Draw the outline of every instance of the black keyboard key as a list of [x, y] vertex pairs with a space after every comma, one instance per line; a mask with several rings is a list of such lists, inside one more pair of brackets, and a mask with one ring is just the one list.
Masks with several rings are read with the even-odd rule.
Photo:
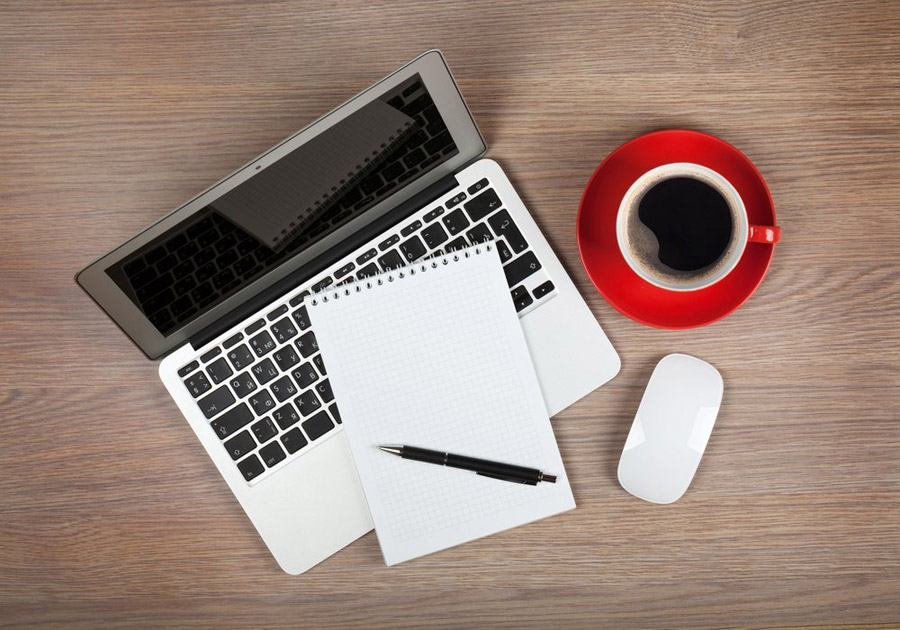
[[464, 237], [459, 237], [447, 243], [444, 248], [448, 253], [454, 251], [462, 249], [469, 246]]
[[296, 388], [288, 375], [286, 375], [271, 384], [270, 389], [280, 403], [296, 394], [298, 390]]
[[146, 265], [144, 259], [138, 259], [131, 262], [124, 266], [124, 271], [126, 275], [131, 276], [145, 268]]
[[275, 361], [281, 371], [287, 371], [300, 361], [293, 347], [288, 345], [278, 349], [273, 355]]
[[416, 260], [424, 255], [427, 251], [425, 246], [418, 236], [413, 236], [399, 245], [400, 249], [402, 252], [405, 259], [410, 262]]
[[293, 454], [308, 444], [308, 442], [301, 432], [299, 428], [295, 428], [282, 435], [281, 441], [288, 453]]
[[230, 379], [230, 385], [239, 398], [243, 398], [257, 389], [257, 385], [248, 372], [244, 372]]
[[413, 117], [432, 103], [431, 97], [426, 94], [424, 94], [411, 102], [407, 103], [406, 107], [403, 108], [403, 112], [409, 116]]
[[449, 132], [445, 131], [428, 141], [424, 144], [424, 148], [429, 154], [433, 154], [446, 148], [452, 148], [453, 140]]
[[316, 411], [321, 407], [321, 403], [317, 397], [314, 391], [310, 389], [304, 392], [294, 400], [294, 403], [301, 414], [305, 417]]
[[512, 250], [515, 254], [519, 254], [528, 247], [527, 243], [516, 225], [513, 223], [508, 211], [504, 210], [490, 217], [488, 222], [498, 237], [504, 237]]
[[287, 312], [288, 306], [283, 304], [282, 306], [267, 314], [267, 320], [271, 322]]
[[212, 386], [207, 379], [205, 375], [202, 371], [198, 371], [183, 382], [193, 397], [196, 398], [210, 389]]
[[534, 302], [525, 287], [521, 286], [514, 289], [511, 294], [517, 313]]
[[275, 403], [269, 392], [264, 389], [253, 394], [248, 400], [254, 412], [258, 416], [262, 416], [270, 412], [275, 407]]
[[378, 274], [380, 270], [379, 270], [377, 265], [373, 262], [363, 267], [358, 271], [356, 275], [357, 279], [363, 279]]
[[246, 481], [250, 481], [260, 474], [264, 472], [265, 468], [256, 455], [251, 455], [237, 464]]
[[210, 249], [204, 249], [198, 251], [193, 257], [192, 259], [197, 266], [204, 265], [210, 262], [215, 256], [214, 250]]
[[210, 253], [214, 251], [211, 247], [220, 237], [219, 233], [215, 229], [211, 229], [199, 236], [197, 240], [197, 243], [200, 248], [205, 249], [209, 248]]
[[195, 239], [201, 234], [213, 227], [213, 222], [211, 216], [207, 216], [201, 220], [189, 228], [188, 227], [187, 234], [188, 238]]
[[314, 357], [313, 360], [322, 375], [326, 375], [327, 374], [323, 359], [320, 354]]
[[303, 428], [310, 440], [316, 440], [335, 427], [331, 419], [325, 411], [318, 413], [302, 423]]
[[466, 193], [460, 192], [446, 202], [446, 206], [448, 210], [453, 208], [463, 201], [467, 198]]
[[256, 443], [248, 430], [241, 432], [232, 438], [225, 442], [225, 446], [226, 450], [231, 457], [235, 461], [239, 459], [256, 448]]
[[339, 279], [346, 275], [355, 269], [355, 265], [353, 262], [349, 262], [334, 272], [334, 277]]
[[299, 309], [293, 312], [292, 316], [300, 330], [304, 330], [310, 327], [311, 324], [309, 318], [307, 309], [305, 305]]
[[475, 226], [466, 232], [466, 235], [472, 244], [487, 242], [485, 241], [493, 240], [493, 236], [489, 229], [485, 223], [480, 223]]
[[554, 284], [548, 280], [537, 287], [533, 290], [533, 294], [535, 299], [539, 299], [551, 293], [555, 288]]
[[469, 226], [469, 222], [466, 218], [461, 209], [457, 209], [442, 219], [442, 220], [450, 235], [456, 235]]
[[221, 358], [208, 365], [206, 369], [210, 376], [213, 383], [216, 384], [223, 382], [231, 376], [232, 370], [224, 358]]
[[420, 163], [419, 168], [424, 171], [430, 166], [440, 160], [440, 156], [435, 154]]
[[292, 372], [294, 378], [301, 389], [305, 389], [318, 380], [319, 376], [312, 364], [313, 363], [307, 362]]
[[254, 333], [263, 328], [265, 324], [264, 320], [260, 319], [253, 323], [245, 329], [246, 335], [250, 335]]
[[518, 284], [532, 274], [541, 269], [541, 265], [533, 252], [529, 251], [511, 262], [504, 266], [504, 270], [509, 286], [512, 287]]
[[171, 304], [171, 309], [172, 313], [179, 317], [183, 315], [183, 313], [187, 312], [193, 307], [193, 303], [191, 301], [188, 296], [184, 296]]
[[145, 258], [149, 264], [153, 264], [165, 257], [166, 253], [163, 247], [161, 246], [146, 254]]
[[300, 417], [291, 404], [286, 404], [273, 412], [272, 417], [282, 430], [286, 429], [300, 421]]
[[276, 440], [275, 441], [260, 449], [259, 454], [267, 467], [272, 468], [286, 458], [284, 451]]
[[244, 338], [242, 333], [238, 333], [225, 340], [222, 345], [223, 345], [225, 349], [229, 349]]
[[183, 377], [195, 370], [199, 367], [199, 363], [197, 361], [193, 361], [179, 369], [177, 373], [179, 377]]
[[342, 421], [339, 410], [336, 404], [333, 404], [328, 407], [328, 411], [332, 414], [331, 415], [338, 424], [342, 424]]
[[260, 385], [264, 385], [277, 376], [278, 376], [279, 372], [275, 367], [269, 358], [267, 358], [253, 366], [251, 370], [256, 379]]
[[397, 178], [397, 183], [401, 183], [409, 179], [418, 173], [419, 168], [412, 168], [412, 169], [405, 171], [402, 175]]
[[485, 177], [468, 188], [467, 191], [471, 196], [476, 194], [488, 186], [488, 181]]
[[216, 243], [215, 248], [218, 253], [221, 254], [225, 252], [231, 248], [236, 244], [237, 240], [234, 234], [228, 234], [222, 238]]
[[497, 240], [496, 244], [498, 252], [503, 263], [507, 262], [512, 259], [513, 255], [506, 244], [504, 240]]
[[377, 260], [384, 271], [397, 268], [403, 266], [403, 259], [397, 250], [391, 250]]
[[377, 256], [377, 250], [373, 248], [367, 251], [356, 258], [357, 264], [361, 265], [365, 263], [373, 258]]
[[333, 283], [335, 281], [331, 277], [327, 277], [322, 280], [318, 282], [310, 287], [313, 292], [319, 291], [325, 288]]
[[[137, 296], [139, 300], [144, 301], [153, 296], [165, 291], [173, 281], [170, 274], [166, 273], [166, 274], [157, 278], [137, 291]], [[212, 291], [211, 286], [208, 290]]]
[[474, 198], [464, 205], [466, 211], [474, 222], [479, 221], [500, 208], [502, 204], [494, 189], [489, 189]]
[[275, 323], [271, 324], [271, 331], [275, 338], [280, 343], [285, 343], [299, 333], [291, 322], [290, 318], [284, 316], [284, 318]]
[[301, 292], [301, 293], [294, 297], [289, 301], [289, 305], [292, 307], [299, 305], [310, 293], [310, 291], [306, 290]]
[[269, 418], [264, 418], [250, 427], [257, 440], [261, 444], [263, 444], [277, 434], [278, 430]]
[[364, 179], [359, 185], [363, 194], [369, 195], [375, 192], [384, 183], [379, 174], [376, 173]]
[[326, 379], [319, 383], [315, 387], [316, 391], [318, 392], [321, 399], [324, 403], [328, 403], [334, 399], [333, 391], [328, 380]]
[[449, 238], [443, 227], [439, 223], [435, 223], [422, 230], [421, 236], [429, 249], [437, 248]]
[[399, 242], [400, 238], [399, 235], [394, 235], [381, 242], [378, 247], [382, 251], [386, 250]]
[[422, 130], [418, 130], [418, 131], [408, 138], [404, 143], [404, 145], [411, 148], [416, 147], [420, 145], [428, 139], [428, 135]]
[[422, 221], [417, 220], [412, 223], [408, 225], [401, 230], [401, 236], [405, 237], [415, 232], [423, 226]]
[[250, 365], [254, 361], [254, 357], [246, 345], [247, 344], [242, 344], [229, 352], [228, 352], [227, 356], [236, 370], [240, 370]]
[[214, 348], [201, 356], [200, 358], [201, 362], [205, 363], [209, 361], [213, 358], [221, 353], [221, 349], [217, 347], [218, 348]]
[[442, 214], [443, 214], [444, 210], [443, 206], [438, 206], [438, 207], [430, 211], [424, 215], [424, 221], [427, 223], [435, 219]]
[[229, 290], [229, 286], [234, 282], [236, 278], [233, 272], [229, 269], [226, 269], [212, 278], [212, 285], [218, 290], [222, 292]]
[[130, 281], [133, 288], [139, 288], [154, 280], [158, 275], [155, 268], [150, 267], [130, 277]]
[[189, 260], [180, 264], [172, 270], [172, 274], [175, 279], [178, 280], [186, 278], [190, 273], [194, 271], [195, 267], [194, 263]]
[[264, 330], [255, 336], [249, 339], [249, 344], [258, 357], [261, 357], [274, 349], [276, 345], [269, 332]]
[[220, 439], [224, 439], [234, 433], [238, 431], [251, 422], [254, 418], [252, 413], [245, 403], [242, 403], [211, 422], [211, 426]]
[[402, 159], [403, 163], [409, 168], [413, 168], [426, 159], [427, 155], [421, 148], [417, 148], [406, 155]]
[[295, 344], [303, 357], [303, 358], [307, 358], [318, 351], [318, 345], [314, 333], [310, 331], [305, 334], [295, 341]]

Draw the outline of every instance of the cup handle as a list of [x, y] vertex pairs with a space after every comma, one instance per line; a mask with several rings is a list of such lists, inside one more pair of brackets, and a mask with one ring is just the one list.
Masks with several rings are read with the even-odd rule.
[[774, 244], [780, 241], [781, 237], [781, 228], [777, 226], [766, 226], [750, 225], [749, 227], [748, 242], [770, 244]]

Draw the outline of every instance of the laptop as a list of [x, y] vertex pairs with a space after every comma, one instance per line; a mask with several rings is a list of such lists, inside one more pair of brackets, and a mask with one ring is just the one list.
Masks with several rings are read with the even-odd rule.
[[620, 359], [498, 163], [482, 157], [487, 147], [440, 52], [432, 49], [418, 57], [252, 161], [79, 272], [75, 280], [150, 360], [160, 359], [159, 376], [183, 416], [284, 572], [301, 574], [372, 529], [373, 525], [342, 427], [339, 401], [334, 397], [304, 302], [310, 293], [377, 274], [416, 261], [486, 241], [495, 242], [550, 416], [555, 414], [618, 374]]

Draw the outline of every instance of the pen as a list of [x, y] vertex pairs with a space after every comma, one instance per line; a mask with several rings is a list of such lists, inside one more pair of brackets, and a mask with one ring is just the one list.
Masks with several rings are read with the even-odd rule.
[[543, 473], [536, 469], [502, 463], [410, 446], [378, 446], [381, 450], [407, 459], [473, 471], [480, 475], [522, 484], [535, 485], [542, 481], [552, 483], [556, 483], [556, 476]]

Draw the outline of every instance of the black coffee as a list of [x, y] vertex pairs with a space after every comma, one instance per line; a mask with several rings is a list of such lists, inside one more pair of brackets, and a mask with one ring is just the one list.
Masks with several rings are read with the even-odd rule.
[[655, 235], [659, 245], [657, 254], [659, 262], [676, 271], [686, 272], [699, 271], [717, 262], [729, 246], [734, 228], [731, 209], [726, 199], [718, 190], [706, 183], [696, 179], [682, 176], [662, 180], [647, 191], [639, 202], [638, 219]]

